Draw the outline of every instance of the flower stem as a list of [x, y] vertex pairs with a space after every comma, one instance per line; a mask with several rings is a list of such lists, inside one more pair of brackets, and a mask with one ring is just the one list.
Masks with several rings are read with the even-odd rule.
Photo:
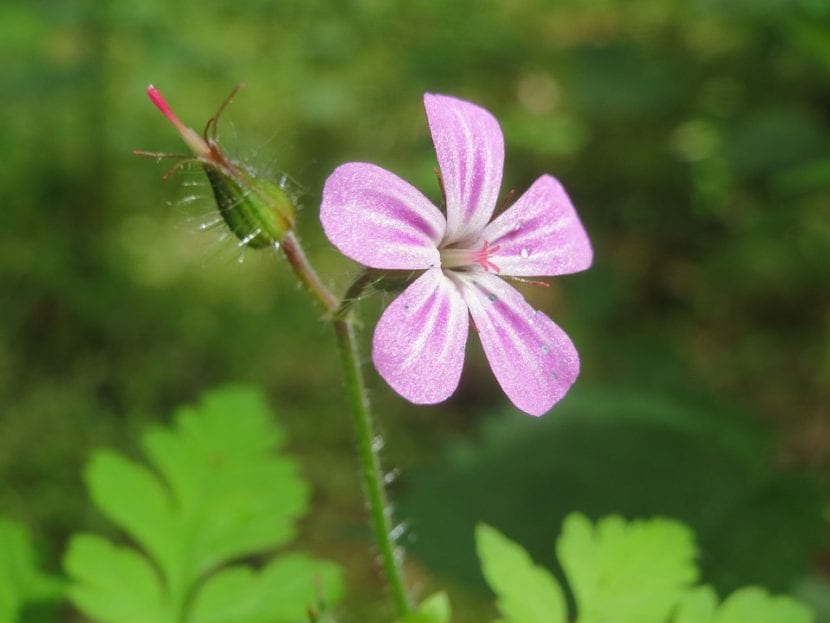
[[337, 298], [324, 284], [308, 261], [300, 244], [293, 232], [289, 231], [281, 240], [280, 247], [292, 268], [309, 294], [330, 314], [334, 313], [339, 305]]
[[373, 427], [354, 326], [348, 304], [368, 283], [368, 273], [363, 273], [348, 291], [341, 301], [325, 286], [307, 259], [297, 238], [290, 231], [281, 242], [281, 248], [285, 256], [307, 291], [327, 312], [335, 332], [344, 373], [349, 404], [355, 430], [364, 491], [368, 505], [375, 543], [381, 556], [384, 571], [390, 586], [399, 615], [403, 616], [412, 611], [392, 533], [392, 516], [385, 492], [376, 434]]
[[357, 435], [358, 450], [363, 478], [364, 493], [367, 499], [372, 521], [374, 536], [400, 617], [410, 612], [410, 604], [404, 583], [400, 561], [396, 554], [396, 547], [391, 535], [391, 509], [386, 498], [378, 453], [379, 449], [373, 428], [357, 346], [353, 323], [348, 318], [334, 321], [335, 329], [342, 360], [353, 420]]

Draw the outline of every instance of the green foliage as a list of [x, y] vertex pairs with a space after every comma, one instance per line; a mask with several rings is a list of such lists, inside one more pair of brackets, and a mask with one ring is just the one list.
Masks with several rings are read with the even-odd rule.
[[691, 532], [681, 523], [664, 519], [627, 522], [617, 516], [603, 518], [595, 527], [583, 515], [570, 515], [565, 521], [557, 547], [557, 552], [575, 597], [580, 623], [598, 623], [612, 619], [617, 623], [658, 623], [664, 620], [684, 589], [697, 579], [697, 570], [694, 559], [696, 552]]
[[[475, 553], [467, 535], [482, 520], [515, 537], [543, 564], [557, 569], [549, 544], [548, 525], [559, 523], [575, 507], [594, 518], [616, 513], [627, 517], [670, 516], [690, 525], [707, 556], [701, 563], [704, 576], [723, 594], [749, 583], [784, 592], [811, 570], [812, 554], [822, 544], [823, 524], [821, 498], [813, 483], [799, 475], [770, 471], [770, 436], [737, 410], [714, 407], [699, 396], [685, 396], [680, 389], [668, 394], [581, 382], [550, 416], [535, 421], [508, 413], [490, 420], [476, 439], [449, 445], [439, 460], [414, 472], [400, 505], [429, 539], [419, 539], [411, 545], [412, 552], [434, 569], [474, 583], [478, 577]], [[669, 374], [669, 364], [643, 373], [648, 379]]]
[[151, 465], [145, 466], [106, 449], [95, 453], [86, 471], [86, 482], [96, 507], [143, 549], [143, 553], [90, 533], [73, 537], [63, 562], [72, 582], [68, 595], [78, 608], [96, 620], [108, 623], [274, 623], [299, 621], [318, 595], [331, 602], [341, 594], [340, 570], [333, 564], [297, 554], [278, 557], [258, 570], [238, 562], [241, 558], [261, 554], [290, 542], [294, 536], [296, 520], [307, 510], [308, 488], [298, 475], [295, 462], [274, 453], [283, 445], [283, 433], [271, 421], [270, 413], [259, 392], [244, 388], [227, 388], [206, 394], [198, 406], [178, 409], [171, 429], [155, 427], [143, 436], [142, 448]]
[[[606, 517], [595, 527], [582, 515], [574, 514], [567, 518], [557, 545], [558, 554], [576, 601], [579, 623], [598, 623], [609, 620], [621, 623], [662, 623], [683, 592], [696, 578], [697, 571], [693, 561], [695, 550], [690, 532], [682, 524], [662, 519], [627, 524], [619, 517]], [[564, 623], [568, 620], [563, 593], [558, 583], [548, 571], [534, 564], [524, 550], [490, 527], [480, 525], [477, 531], [477, 546], [484, 576], [497, 595], [499, 609], [505, 618], [504, 623]]]
[[754, 587], [743, 588], [732, 593], [719, 605], [714, 591], [709, 586], [703, 586], [690, 591], [680, 602], [671, 623], [744, 623], [748, 622], [759, 623], [811, 623], [814, 619], [810, 610], [792, 598], [780, 596], [771, 596], [762, 589]]
[[[43, 573], [38, 567], [37, 557], [26, 528], [22, 525], [4, 518], [0, 518], [0, 623], [16, 623], [22, 619], [23, 613], [50, 607], [59, 601], [63, 594], [64, 586], [61, 580]], [[26, 621], [34, 621], [30, 616]]]
[[445, 592], [438, 592], [424, 599], [415, 610], [401, 619], [395, 623], [450, 623], [451, 611], [450, 602]]
[[566, 623], [574, 619], [578, 623], [663, 623], [670, 620], [675, 623], [813, 623], [810, 610], [790, 597], [772, 597], [760, 588], [750, 587], [736, 591], [718, 606], [715, 590], [707, 586], [690, 588], [699, 575], [694, 560], [697, 552], [690, 532], [683, 524], [666, 519], [626, 522], [615, 516], [606, 517], [594, 525], [581, 514], [572, 514], [565, 521], [556, 549], [575, 601], [576, 613], [568, 616], [559, 584], [552, 574], [534, 563], [523, 549], [489, 526], [479, 525], [476, 532], [477, 547], [484, 576], [497, 597], [497, 605], [503, 617], [498, 623]]
[[508, 621], [521, 621], [525, 623], [541, 623], [566, 621], [565, 599], [561, 589], [552, 576], [543, 568], [535, 565], [522, 547], [510, 541], [494, 529], [486, 525], [482, 524], [477, 527], [476, 538], [483, 574], [492, 589], [496, 592], [499, 609]]

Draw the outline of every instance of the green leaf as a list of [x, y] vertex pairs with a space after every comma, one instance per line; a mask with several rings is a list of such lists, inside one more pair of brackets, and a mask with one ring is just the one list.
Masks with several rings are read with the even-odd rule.
[[294, 537], [296, 521], [305, 510], [309, 493], [292, 460], [275, 454], [284, 441], [260, 393], [251, 389], [233, 387], [208, 393], [198, 406], [178, 409], [171, 429], [156, 427], [145, 434], [141, 443], [150, 465], [146, 466], [108, 450], [96, 451], [86, 470], [86, 482], [94, 503], [107, 518], [124, 530], [145, 553], [89, 535], [74, 536], [63, 563], [73, 582], [69, 596], [78, 608], [91, 617], [109, 623], [136, 623], [150, 621], [165, 623], [275, 622], [303, 620], [308, 605], [338, 599], [343, 589], [339, 571], [333, 564], [298, 555], [278, 558], [259, 571], [231, 562], [284, 545]]
[[[718, 607], [717, 595], [710, 586], [690, 587], [699, 575], [694, 560], [696, 552], [691, 531], [681, 523], [663, 518], [626, 522], [618, 516], [603, 517], [595, 526], [582, 514], [574, 513], [566, 518], [557, 546], [557, 553], [576, 601], [577, 623], [662, 623], [670, 619], [674, 623], [815, 623], [809, 608], [789, 597], [773, 597], [757, 587], [745, 588], [735, 592]], [[486, 525], [479, 525], [476, 534], [477, 548], [486, 580], [498, 597], [497, 605], [505, 618], [498, 623], [562, 623], [567, 620], [561, 590], [553, 578], [543, 569], [534, 565], [525, 550]]]
[[807, 607], [792, 598], [784, 596], [772, 596], [759, 587], [747, 587], [734, 592], [718, 607], [714, 592], [709, 586], [695, 588], [683, 597], [671, 623], [812, 623], [814, 616]]
[[671, 623], [710, 623], [718, 605], [718, 600], [715, 592], [710, 586], [699, 586], [689, 591], [682, 596], [673, 619]]
[[85, 480], [93, 503], [107, 518], [118, 525], [152, 556], [163, 569], [169, 569], [174, 563], [167, 558], [176, 557], [178, 548], [176, 523], [177, 519], [174, 515], [173, 501], [167, 488], [151, 470], [110, 450], [99, 450], [93, 454], [85, 470]]
[[[707, 554], [700, 562], [702, 574], [724, 595], [747, 584], [762, 585], [781, 593], [807, 573], [827, 527], [821, 520], [819, 489], [805, 477], [769, 469], [770, 434], [739, 412], [714, 406], [679, 391], [660, 393], [634, 386], [577, 385], [550, 418], [516, 418], [514, 413], [489, 419], [476, 440], [449, 445], [442, 459], [411, 472], [410, 483], [397, 502], [402, 512], [420, 526], [420, 532], [432, 536], [409, 544], [411, 553], [437, 573], [473, 583], [482, 582], [473, 545], [464, 546], [479, 520], [495, 526], [524, 546], [537, 563], [556, 569], [550, 536], [571, 510], [578, 509], [594, 518], [614, 513], [629, 517], [668, 516], [684, 522], [694, 530], [699, 548]], [[686, 377], [641, 344], [642, 356], [662, 363], [631, 362], [634, 377]], [[526, 517], [546, 517], [546, 521], [527, 522]], [[779, 527], [785, 524], [793, 528], [784, 532]]]
[[309, 605], [316, 603], [323, 595], [332, 600], [338, 599], [342, 593], [342, 579], [340, 569], [331, 563], [312, 559], [304, 555], [291, 555], [275, 560], [258, 573], [245, 566], [229, 567], [217, 573], [208, 580], [200, 592], [193, 608], [189, 623], [292, 623], [302, 619]]
[[711, 623], [743, 623], [749, 621], [756, 623], [811, 623], [813, 616], [808, 608], [791, 598], [784, 596], [771, 596], [762, 589], [755, 587], [748, 587], [734, 592], [724, 601], [713, 618]]
[[395, 623], [449, 623], [451, 616], [451, 609], [449, 600], [445, 592], [438, 592], [423, 600], [415, 611], [410, 613]]
[[305, 512], [309, 493], [307, 486], [298, 478], [295, 461], [274, 456], [273, 452], [283, 444], [283, 434], [272, 423], [268, 408], [259, 393], [244, 389], [228, 389], [206, 395], [198, 409], [186, 407], [176, 412], [176, 430], [155, 429], [145, 436], [143, 445], [148, 455], [169, 484], [179, 510], [179, 531], [182, 547], [181, 557], [186, 560], [185, 578], [192, 583], [203, 573], [222, 561], [278, 546], [291, 540], [295, 533], [295, 520]]
[[575, 597], [579, 623], [598, 623], [612, 620], [616, 623], [660, 623], [665, 620], [680, 597], [696, 579], [698, 574], [694, 559], [696, 552], [691, 531], [679, 522], [661, 518], [626, 523], [621, 517], [613, 516], [602, 519], [594, 527], [583, 515], [571, 514], [564, 522], [562, 534], [557, 544], [557, 552]]
[[36, 557], [28, 532], [23, 525], [0, 517], [0, 622], [16, 622], [22, 610], [26, 605], [34, 603], [55, 603], [62, 597], [63, 585], [59, 579], [45, 574], [38, 569]]
[[122, 623], [145, 623], [150, 620], [159, 623], [174, 623], [177, 619], [174, 605], [163, 590], [159, 577], [146, 558], [131, 548], [116, 546], [106, 539], [90, 534], [80, 534], [73, 537], [64, 559], [64, 566], [74, 582], [69, 591], [70, 598], [79, 609], [101, 620]]
[[504, 623], [563, 623], [567, 620], [565, 603], [562, 590], [551, 574], [545, 569], [534, 564], [523, 548], [509, 540], [493, 528], [480, 523], [476, 529], [476, 544], [484, 576], [491, 588], [497, 594], [497, 605], [504, 618]]

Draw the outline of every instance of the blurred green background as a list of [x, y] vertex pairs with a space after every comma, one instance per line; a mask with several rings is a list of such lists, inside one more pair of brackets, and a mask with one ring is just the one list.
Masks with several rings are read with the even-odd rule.
[[[79, 473], [90, 450], [105, 444], [136, 454], [137, 431], [208, 388], [232, 380], [264, 387], [316, 492], [303, 532], [304, 547], [343, 563], [350, 585], [343, 621], [385, 620], [384, 591], [366, 544], [368, 537], [334, 342], [317, 309], [300, 293], [286, 265], [269, 251], [244, 254], [218, 230], [198, 230], [215, 216], [201, 172], [191, 167], [162, 182], [165, 166], [130, 154], [134, 148], [179, 152], [182, 144], [142, 91], [153, 81], [186, 123], [200, 129], [237, 82], [248, 84], [226, 112], [219, 129], [226, 150], [277, 179], [286, 174], [301, 197], [299, 232], [326, 281], [341, 290], [358, 271], [323, 238], [316, 213], [324, 178], [342, 161], [364, 160], [390, 168], [435, 198], [434, 157], [420, 101], [425, 90], [476, 100], [501, 120], [507, 147], [505, 185], [520, 192], [544, 171], [562, 179], [594, 242], [596, 264], [586, 273], [553, 280], [551, 289], [523, 287], [527, 297], [564, 327], [581, 350], [583, 373], [571, 395], [540, 421], [516, 412], [501, 394], [474, 339], [460, 389], [445, 405], [417, 409], [390, 392], [367, 366], [389, 469], [400, 474], [390, 489], [407, 524], [408, 571], [421, 592], [449, 585], [459, 621], [481, 621], [486, 599], [474, 563], [472, 525], [488, 520], [551, 565], [554, 538], [567, 511], [674, 516], [690, 523], [699, 536], [705, 577], [723, 593], [748, 582], [827, 600], [830, 553], [830, 7], [828, 0], [476, 0], [385, 2], [381, 0], [73, 1], [0, 3], [0, 409], [0, 514], [28, 523], [53, 571], [71, 531], [104, 526], [87, 502]], [[365, 343], [388, 295], [376, 295], [362, 305]]]

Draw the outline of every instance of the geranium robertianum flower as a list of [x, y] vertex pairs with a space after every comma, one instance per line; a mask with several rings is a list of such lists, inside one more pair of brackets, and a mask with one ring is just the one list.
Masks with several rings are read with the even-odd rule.
[[579, 373], [579, 357], [570, 339], [551, 319], [531, 306], [499, 276], [554, 276], [585, 270], [593, 261], [589, 239], [564, 189], [554, 177], [544, 174], [509, 208], [490, 222], [498, 200], [505, 150], [500, 126], [489, 112], [469, 102], [442, 95], [425, 94], [424, 105], [440, 169], [446, 216], [414, 187], [391, 172], [370, 163], [347, 163], [334, 170], [323, 189], [321, 220], [328, 238], [344, 255], [374, 269], [426, 271], [386, 308], [374, 332], [372, 355], [377, 370], [393, 389], [410, 401], [421, 404], [438, 403], [451, 395], [460, 382], [470, 314], [491, 367], [507, 397], [520, 409], [532, 415], [541, 416], [565, 395]]

